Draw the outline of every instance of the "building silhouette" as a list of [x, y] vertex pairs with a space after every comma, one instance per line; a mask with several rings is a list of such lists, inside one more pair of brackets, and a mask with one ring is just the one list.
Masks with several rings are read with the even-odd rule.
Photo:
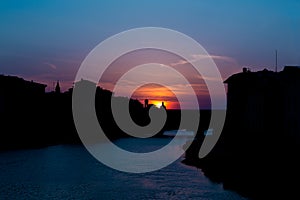
[[300, 68], [295, 66], [286, 66], [283, 71], [279, 72], [270, 71], [266, 69], [256, 72], [252, 72], [248, 69], [244, 68], [242, 73], [234, 74], [225, 81], [228, 87], [227, 99], [228, 98], [226, 126], [230, 132], [237, 133], [236, 138], [242, 137], [240, 133], [256, 134], [262, 136], [268, 136], [272, 137], [276, 136], [281, 137], [287, 137], [291, 138], [298, 143], [300, 142], [300, 104]]
[[47, 86], [47, 85], [30, 81], [25, 80], [21, 78], [14, 76], [10, 76], [0, 75], [0, 94], [10, 94], [17, 93], [33, 95], [36, 94], [41, 94], [45, 93], [45, 89]]
[[222, 182], [225, 188], [237, 191], [243, 195], [254, 199], [283, 198], [293, 197], [298, 194], [297, 185], [291, 183], [299, 181], [299, 165], [296, 158], [299, 157], [300, 145], [300, 67], [292, 66], [286, 66], [282, 71], [276, 72], [265, 69], [261, 71], [253, 72], [245, 67], [241, 73], [234, 74], [224, 81], [227, 86], [227, 102], [226, 119], [222, 133], [217, 143], [213, 149], [205, 158], [199, 159], [199, 152], [205, 134], [198, 136], [186, 153], [186, 158], [185, 163], [191, 164], [200, 167], [205, 175], [217, 182]]
[[41, 134], [43, 130], [39, 126], [46, 126], [47, 122], [43, 114], [45, 110], [45, 91], [46, 85], [27, 80], [13, 76], [8, 76], [0, 75], [0, 145], [0, 149], [13, 148], [18, 148], [28, 146], [37, 146], [37, 143], [42, 144], [43, 139], [46, 139], [45, 134]]
[[30, 105], [35, 102], [38, 101], [45, 92], [46, 85], [38, 83], [31, 81], [27, 81], [21, 78], [14, 76], [10, 76], [0, 75], [0, 113], [6, 111], [13, 109], [13, 110], [24, 109], [22, 106], [24, 102], [24, 104], [30, 104]]
[[144, 102], [144, 107], [147, 111], [148, 110], [155, 105], [153, 104], [149, 104], [149, 99], [145, 99]]

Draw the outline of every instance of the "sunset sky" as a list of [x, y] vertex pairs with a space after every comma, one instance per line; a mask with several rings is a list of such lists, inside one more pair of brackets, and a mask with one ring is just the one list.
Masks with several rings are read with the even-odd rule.
[[[279, 0], [229, 0], [210, 1], [206, 0], [153, 0], [149, 1], [141, 0], [137, 1], [111, 0], [107, 1], [51, 0], [40, 1], [36, 0], [1, 0], [0, 5], [0, 74], [17, 75], [27, 79], [48, 84], [47, 91], [53, 90], [53, 82], [60, 80], [64, 91], [72, 85], [77, 71], [82, 61], [91, 50], [102, 41], [115, 34], [133, 28], [148, 26], [170, 28], [181, 32], [193, 38], [205, 48], [215, 61], [224, 80], [234, 73], [240, 72], [242, 67], [247, 66], [254, 71], [266, 68], [273, 70], [275, 63], [275, 48], [279, 54], [278, 61], [279, 71], [286, 65], [300, 65], [300, 0], [294, 0], [283, 1]], [[104, 88], [111, 89], [115, 80], [130, 66], [148, 62], [155, 61], [169, 65], [184, 73], [193, 76], [193, 71], [176, 56], [156, 51], [141, 51], [127, 55], [115, 61], [100, 84]], [[156, 86], [143, 88], [134, 94], [136, 98], [144, 99], [147, 94], [154, 100], [176, 101], [165, 89]], [[191, 79], [192, 83], [204, 106], [208, 105], [206, 86], [201, 79]]]

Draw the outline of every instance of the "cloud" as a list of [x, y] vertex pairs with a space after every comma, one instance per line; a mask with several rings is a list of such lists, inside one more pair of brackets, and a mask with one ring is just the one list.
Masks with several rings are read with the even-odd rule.
[[57, 66], [53, 64], [46, 62], [42, 63], [45, 65], [46, 65], [55, 70], [57, 69]]
[[213, 55], [192, 55], [192, 58], [199, 60], [202, 59], [210, 58], [216, 60], [220, 60], [228, 62], [236, 62], [235, 59], [232, 58], [227, 56]]
[[206, 59], [221, 60], [221, 61], [232, 62], [236, 62], [235, 59], [232, 58], [227, 56], [213, 55], [193, 54], [195, 55], [191, 55], [190, 62], [186, 60], [179, 60], [178, 62], [172, 63], [171, 62], [170, 66], [176, 66], [188, 64], [191, 62], [191, 63]]

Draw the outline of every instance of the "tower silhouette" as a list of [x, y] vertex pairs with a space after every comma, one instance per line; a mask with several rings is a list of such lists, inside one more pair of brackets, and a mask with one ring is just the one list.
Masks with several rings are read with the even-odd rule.
[[165, 107], [164, 102], [162, 102], [161, 108], [162, 108], [166, 109], [166, 105]]
[[147, 108], [148, 108], [149, 104], [149, 100], [147, 99], [145, 99], [144, 102], [144, 107]]
[[58, 80], [55, 88], [55, 93], [60, 94], [61, 92], [59, 82]]

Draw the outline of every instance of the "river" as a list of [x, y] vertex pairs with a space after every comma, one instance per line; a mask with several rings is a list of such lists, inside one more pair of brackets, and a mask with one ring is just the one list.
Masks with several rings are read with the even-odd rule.
[[[86, 151], [84, 147], [77, 145], [59, 145], [40, 149], [28, 150], [20, 150], [4, 152], [0, 152], [0, 199], [214, 199], [245, 199], [234, 192], [223, 189], [221, 184], [214, 183], [204, 176], [201, 170], [185, 165], [180, 162], [183, 158], [160, 170], [153, 172], [141, 174], [126, 173], [117, 171], [106, 166], [95, 159]], [[130, 148], [137, 152], [149, 149], [157, 149], [168, 143], [170, 139], [166, 138], [153, 138], [145, 140], [128, 138], [117, 140], [116, 144], [124, 149]]]

